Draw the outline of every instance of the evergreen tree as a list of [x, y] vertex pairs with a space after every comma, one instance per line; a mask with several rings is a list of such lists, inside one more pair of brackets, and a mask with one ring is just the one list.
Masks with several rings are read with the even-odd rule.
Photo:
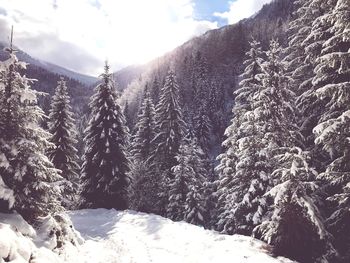
[[[288, 79], [285, 74], [285, 64], [281, 60], [281, 49], [277, 41], [271, 41], [270, 48], [266, 53], [267, 61], [261, 64], [261, 58], [255, 56], [258, 49], [256, 47], [251, 49], [249, 57], [255, 59], [247, 59], [247, 65], [240, 88], [237, 92], [236, 103], [234, 108], [235, 118], [226, 133], [231, 135], [226, 142], [230, 147], [226, 154], [221, 156], [221, 164], [218, 168], [223, 172], [220, 189], [224, 195], [223, 208], [219, 220], [219, 230], [229, 233], [236, 232], [246, 234], [251, 234], [253, 228], [261, 223], [267, 211], [267, 206], [265, 194], [277, 181], [271, 179], [271, 174], [278, 166], [274, 157], [284, 152], [289, 148], [298, 145], [302, 145], [302, 138], [296, 126], [294, 99], [294, 94], [288, 88]], [[230, 186], [225, 188], [225, 184]]]
[[198, 138], [200, 146], [205, 152], [207, 154], [209, 153], [210, 139], [212, 127], [210, 120], [208, 116], [208, 109], [204, 106], [206, 105], [202, 105], [197, 111], [197, 114], [194, 119], [195, 126], [194, 128], [196, 133], [196, 137]]
[[31, 222], [35, 220], [39, 217], [54, 213], [62, 209], [58, 201], [59, 190], [56, 184], [62, 179], [45, 154], [53, 145], [48, 141], [50, 134], [42, 129], [40, 125], [41, 120], [45, 117], [44, 113], [37, 105], [37, 98], [40, 93], [31, 89], [30, 85], [33, 81], [20, 74], [26, 67], [25, 63], [19, 62], [12, 47], [6, 50], [9, 54], [9, 59], [1, 63], [0, 72], [0, 154], [1, 158], [0, 171], [1, 176], [5, 184], [13, 191], [14, 199], [13, 209], [20, 213], [25, 219]]
[[296, 12], [295, 10], [294, 15], [295, 19], [290, 22], [288, 31], [289, 39], [288, 47], [286, 49], [287, 56], [283, 59], [287, 62], [288, 67], [287, 67], [291, 82], [290, 85], [290, 89], [294, 91], [298, 97], [305, 92], [309, 91], [311, 87], [311, 83], [310, 79], [313, 77], [312, 62], [307, 56], [305, 39], [309, 36], [314, 16], [311, 14], [310, 3], [313, 0], [298, 0], [294, 2]]
[[135, 161], [138, 159], [133, 159], [130, 170], [130, 176], [132, 179], [132, 192], [130, 198], [130, 207], [135, 210], [147, 213], [159, 213], [159, 210], [157, 206], [159, 202], [159, 199], [157, 189], [159, 189], [159, 179], [156, 174], [150, 166], [149, 162], [139, 161]]
[[92, 98], [90, 105], [92, 113], [90, 121], [86, 130], [85, 145], [84, 161], [82, 169], [82, 177], [83, 185], [82, 194], [84, 207], [125, 209], [128, 208], [129, 191], [130, 179], [128, 175], [129, 167], [129, 162], [126, 153], [128, 135], [124, 117], [121, 109], [117, 102], [117, 94], [109, 71], [109, 67], [106, 63], [104, 72], [101, 76], [103, 82], [96, 87], [96, 91]]
[[177, 156], [177, 160], [179, 164], [173, 167], [174, 178], [169, 181], [169, 200], [167, 210], [167, 216], [176, 221], [185, 220], [190, 223], [201, 225], [204, 225], [204, 218], [205, 214], [203, 192], [203, 184], [206, 176], [205, 171], [204, 164], [200, 157], [201, 151], [198, 147], [195, 138], [191, 143], [183, 142], [180, 148], [179, 153]]
[[[296, 37], [303, 39], [302, 43], [296, 42], [291, 43], [291, 45], [300, 46], [300, 49], [304, 49], [305, 58], [298, 67], [296, 60], [295, 66], [295, 73], [291, 76], [294, 81], [294, 85], [299, 85], [297, 92], [299, 96], [297, 99], [297, 106], [301, 112], [301, 116], [300, 121], [301, 131], [306, 139], [305, 144], [310, 153], [312, 165], [316, 167], [318, 171], [324, 170], [329, 159], [325, 153], [319, 145], [315, 145], [314, 141], [315, 137], [313, 133], [313, 129], [319, 122], [323, 115], [326, 108], [327, 101], [319, 99], [315, 92], [317, 88], [313, 83], [313, 79], [315, 75], [314, 69], [317, 61], [321, 54], [323, 43], [329, 38], [331, 34], [329, 30], [330, 22], [326, 17], [332, 8], [334, 0], [310, 0], [305, 2], [300, 14], [300, 26], [302, 27]], [[301, 22], [305, 23], [302, 26]], [[301, 52], [301, 59], [303, 55]]]
[[73, 208], [77, 200], [78, 179], [79, 177], [77, 173], [79, 169], [77, 151], [75, 145], [77, 144], [76, 135], [77, 134], [74, 122], [72, 110], [70, 104], [70, 99], [67, 90], [66, 82], [62, 78], [59, 82], [52, 100], [51, 107], [48, 126], [49, 126], [49, 130], [52, 135], [50, 140], [56, 147], [49, 150], [48, 153], [49, 157], [57, 169], [61, 170], [61, 175], [66, 179], [62, 186], [62, 200], [64, 207]]
[[209, 224], [210, 216], [208, 204], [205, 199], [207, 198], [205, 191], [208, 186], [208, 178], [209, 176], [205, 161], [206, 159], [205, 155], [203, 151], [198, 144], [196, 138], [191, 137], [188, 146], [189, 150], [188, 155], [188, 162], [194, 173], [190, 183], [188, 186], [188, 191], [186, 195], [185, 215], [184, 219], [185, 221], [196, 225], [200, 225], [205, 226]]
[[159, 214], [165, 214], [165, 210], [167, 206], [168, 198], [168, 181], [174, 177], [171, 168], [177, 164], [176, 156], [178, 153], [181, 141], [184, 131], [185, 124], [183, 120], [182, 113], [179, 103], [179, 90], [174, 71], [170, 70], [167, 75], [165, 83], [161, 91], [160, 99], [156, 108], [156, 136], [153, 141], [155, 149], [151, 157], [155, 165], [154, 169], [160, 181], [158, 192], [160, 197], [159, 200]]
[[157, 191], [159, 182], [158, 174], [153, 171], [154, 165], [150, 157], [153, 151], [154, 146], [152, 142], [155, 136], [155, 111], [150, 92], [146, 88], [144, 99], [141, 106], [135, 128], [135, 134], [132, 143], [132, 158], [131, 175], [133, 179], [133, 193], [132, 198], [133, 208], [139, 211], [156, 213], [157, 211], [156, 205], [158, 201]]
[[[243, 79], [240, 84], [240, 88], [235, 93], [235, 105], [233, 109], [233, 116], [232, 123], [226, 130], [225, 134], [228, 138], [224, 141], [223, 146], [226, 150], [223, 154], [219, 155], [220, 164], [216, 169], [219, 173], [219, 179], [217, 183], [217, 197], [218, 215], [217, 230], [231, 234], [238, 230], [236, 224], [243, 224], [234, 219], [234, 212], [236, 209], [236, 205], [239, 200], [243, 200], [243, 196], [248, 189], [252, 178], [244, 178], [245, 174], [243, 173], [237, 175], [237, 165], [239, 161], [239, 140], [247, 136], [255, 140], [251, 133], [255, 123], [254, 118], [247, 118], [255, 105], [253, 101], [256, 97], [256, 93], [262, 84], [261, 77], [262, 51], [259, 43], [254, 40], [251, 44], [251, 48], [247, 53], [247, 59], [244, 63], [246, 67], [242, 77]], [[246, 131], [247, 127], [251, 130], [249, 135]], [[261, 136], [256, 141], [261, 141]], [[254, 152], [253, 146], [251, 149]]]
[[273, 187], [267, 194], [274, 198], [273, 209], [271, 220], [265, 221], [255, 229], [255, 234], [273, 246], [273, 252], [278, 255], [286, 256], [301, 262], [334, 262], [335, 251], [329, 242], [330, 236], [325, 229], [322, 218], [314, 202], [312, 194], [317, 186], [314, 182], [317, 172], [308, 166], [306, 153], [299, 148], [293, 149], [288, 149], [286, 153], [274, 157], [279, 166], [272, 174], [272, 178], [281, 183]]
[[132, 126], [132, 120], [129, 108], [129, 104], [128, 101], [126, 101], [123, 109], [123, 113], [125, 120], [125, 124], [128, 129], [130, 129]]
[[[251, 183], [243, 198], [242, 203], [243, 215], [247, 219], [251, 221], [250, 226], [255, 226], [261, 223], [267, 208], [266, 200], [263, 195], [273, 186], [277, 183], [282, 182], [276, 178], [271, 178], [271, 174], [279, 167], [277, 156], [287, 151], [292, 147], [297, 146], [303, 146], [303, 138], [296, 125], [296, 112], [294, 104], [295, 96], [288, 86], [289, 80], [285, 73], [286, 65], [281, 60], [282, 50], [278, 43], [273, 40], [270, 44], [270, 48], [266, 53], [267, 58], [266, 62], [262, 64], [262, 85], [253, 101], [254, 107], [253, 130], [256, 135], [252, 138], [242, 139], [240, 142], [242, 149], [247, 148], [241, 151], [244, 157], [240, 157], [240, 163], [236, 166], [244, 168], [240, 171], [243, 174], [252, 174], [254, 178], [249, 178]], [[248, 214], [245, 212], [248, 208]], [[248, 157], [247, 161], [243, 160]], [[254, 167], [253, 170], [250, 166]]]
[[208, 71], [208, 66], [206, 60], [198, 50], [194, 59], [192, 67], [191, 85], [192, 89], [192, 99], [187, 103], [191, 106], [189, 110], [191, 112], [193, 119], [192, 121], [194, 125], [193, 127], [195, 131], [200, 146], [205, 152], [207, 155], [209, 152], [209, 145], [211, 130], [212, 128], [209, 117], [209, 103], [208, 99], [210, 95], [210, 88], [211, 88]]
[[167, 76], [165, 84], [161, 91], [160, 101], [159, 102], [156, 109], [156, 128], [158, 133], [153, 141], [155, 143], [156, 147], [154, 154], [155, 155], [155, 159], [158, 163], [161, 169], [169, 172], [172, 167], [177, 164], [176, 158], [184, 130], [185, 124], [182, 118], [182, 114], [179, 102], [179, 97], [178, 92], [179, 88], [176, 79], [175, 73], [171, 70], [170, 70]]
[[204, 191], [198, 187], [200, 186], [193, 184], [194, 185], [190, 184], [189, 187], [188, 192], [186, 196], [185, 215], [184, 219], [187, 222], [196, 225], [204, 226], [206, 223], [204, 216], [207, 212], [205, 209], [204, 205], [202, 191]]
[[152, 142], [155, 137], [155, 109], [152, 100], [150, 92], [146, 89], [144, 99], [141, 106], [137, 120], [135, 128], [135, 134], [133, 138], [132, 149], [132, 153], [134, 157], [137, 161], [141, 161], [145, 162], [149, 159], [151, 154], [153, 150], [153, 144]]
[[151, 98], [154, 104], [157, 104], [159, 100], [161, 89], [161, 85], [159, 80], [157, 76], [155, 76], [152, 83], [150, 90], [150, 92]]
[[174, 175], [173, 179], [169, 180], [169, 198], [166, 213], [167, 217], [175, 221], [180, 221], [184, 219], [185, 215], [186, 196], [188, 191], [187, 187], [190, 183], [191, 178], [194, 172], [188, 164], [187, 160], [188, 156], [188, 150], [185, 146], [181, 146], [179, 150], [179, 154], [177, 157], [178, 165], [174, 166], [172, 170]]
[[218, 85], [216, 80], [214, 79], [213, 79], [210, 84], [209, 95], [208, 107], [210, 112], [209, 117], [214, 120], [214, 116], [217, 111], [218, 110], [220, 105], [219, 104], [218, 99], [219, 101], [219, 93], [217, 85]]
[[350, 229], [349, 224], [345, 223], [350, 219], [350, 193], [349, 189], [350, 181], [349, 150], [349, 144], [348, 139], [350, 135], [349, 125], [350, 109], [350, 95], [349, 91], [350, 87], [350, 41], [349, 36], [350, 20], [349, 1], [338, 0], [329, 7], [329, 12], [322, 16], [331, 25], [328, 30], [328, 38], [322, 45], [321, 55], [316, 61], [315, 72], [316, 74], [313, 80], [317, 98], [325, 103], [325, 107], [324, 114], [319, 118], [319, 123], [314, 130], [316, 137], [315, 143], [321, 146], [329, 155], [331, 161], [324, 172], [320, 174], [320, 179], [324, 181], [329, 186], [327, 200], [332, 204], [331, 215], [327, 221], [330, 229], [335, 237], [335, 241], [336, 247], [341, 255], [343, 261], [346, 262], [350, 260], [350, 255], [348, 249], [350, 242]]

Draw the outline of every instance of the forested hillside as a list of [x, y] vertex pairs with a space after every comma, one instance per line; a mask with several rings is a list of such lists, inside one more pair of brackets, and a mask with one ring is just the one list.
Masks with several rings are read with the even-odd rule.
[[[349, 163], [350, 121], [350, 0], [275, 0], [249, 19], [212, 31], [193, 39], [169, 53], [142, 67], [131, 67], [113, 74], [107, 61], [91, 96], [75, 86], [76, 82], [29, 67], [18, 57], [11, 38], [10, 45], [3, 50], [6, 56], [0, 63], [0, 212], [10, 219], [13, 230], [23, 219], [36, 229], [24, 223], [28, 238], [35, 239], [35, 230], [40, 234], [42, 245], [63, 255], [69, 247], [83, 245], [67, 214], [67, 210], [83, 210], [70, 213], [80, 224], [84, 215], [92, 234], [102, 232], [108, 240], [97, 240], [103, 255], [115, 254], [124, 245], [118, 245], [115, 238], [124, 231], [117, 226], [145, 229], [146, 234], [136, 240], [146, 247], [163, 236], [161, 242], [166, 240], [166, 235], [161, 235], [163, 218], [141, 214], [116, 213], [110, 209], [135, 211], [162, 216], [176, 222], [183, 221], [203, 228], [198, 235], [204, 237], [205, 229], [218, 231], [216, 242], [233, 234], [232, 242], [241, 235], [252, 237], [250, 246], [263, 245], [257, 250], [264, 252], [261, 256], [267, 260], [266, 252], [275, 257], [283, 256], [302, 263], [347, 263], [350, 259], [350, 170]], [[11, 249], [0, 238], [0, 262], [13, 260]], [[40, 103], [41, 89], [50, 92], [49, 115], [45, 114]], [[101, 212], [101, 229], [95, 229], [96, 221], [88, 215]], [[173, 252], [167, 249], [160, 259], [165, 261]], [[120, 216], [132, 219], [124, 224], [115, 219]], [[34, 262], [36, 256], [26, 254], [26, 262]], [[57, 81], [54, 91], [44, 83]], [[39, 76], [37, 84], [30, 79], [30, 73]], [[135, 240], [119, 238], [134, 246]], [[154, 249], [144, 249], [149, 257]], [[86, 235], [87, 242], [97, 242]], [[151, 236], [152, 242], [142, 242]], [[81, 231], [90, 232], [80, 226]]]
[[[176, 72], [179, 85], [181, 100], [185, 109], [185, 118], [191, 118], [187, 115], [194, 114], [193, 109], [200, 108], [200, 100], [210, 101], [204, 110], [212, 125], [208, 134], [211, 138], [209, 145], [210, 149], [209, 154], [213, 160], [218, 153], [220, 142], [223, 138], [224, 131], [230, 119], [233, 100], [233, 92], [238, 86], [240, 75], [243, 70], [243, 64], [245, 53], [249, 48], [249, 43], [253, 38], [261, 42], [263, 47], [268, 47], [270, 39], [277, 38], [282, 43], [287, 43], [287, 27], [293, 11], [293, 0], [276, 0], [264, 6], [254, 17], [243, 20], [236, 24], [210, 31], [203, 35], [193, 39], [169, 53], [137, 69], [141, 73], [128, 81], [118, 82], [118, 78], [135, 72], [135, 68], [115, 73], [118, 75], [117, 82], [123, 91], [122, 104], [127, 104], [127, 110], [125, 114], [131, 130], [135, 122], [143, 91], [146, 85], [156, 93], [158, 89], [157, 85], [162, 85], [169, 68], [173, 68]], [[200, 85], [204, 85], [201, 97], [194, 99], [197, 95], [195, 90], [200, 78], [205, 78], [206, 83]]]

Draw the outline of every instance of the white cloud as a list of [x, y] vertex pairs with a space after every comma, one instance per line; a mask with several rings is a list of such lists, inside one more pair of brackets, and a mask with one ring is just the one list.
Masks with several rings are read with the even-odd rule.
[[8, 25], [13, 24], [15, 29], [15, 44], [35, 57], [52, 62], [82, 72], [92, 74], [98, 74], [103, 65], [103, 62], [107, 57], [114, 68], [136, 63], [144, 63], [174, 48], [194, 36], [203, 33], [209, 29], [217, 28], [217, 22], [199, 21], [194, 19], [194, 7], [193, 0], [131, 0], [125, 1], [117, 0], [0, 0], [0, 8], [7, 12], [0, 12], [0, 20], [5, 21]]
[[229, 24], [233, 24], [245, 18], [247, 18], [251, 16], [261, 9], [262, 6], [267, 3], [271, 2], [271, 0], [237, 0], [230, 2], [230, 10], [222, 13], [217, 12], [213, 15], [222, 18], [227, 19], [227, 20]]

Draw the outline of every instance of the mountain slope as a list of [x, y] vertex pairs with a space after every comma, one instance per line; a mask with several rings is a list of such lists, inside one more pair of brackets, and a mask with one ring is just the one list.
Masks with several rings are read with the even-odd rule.
[[[267, 47], [268, 43], [271, 38], [278, 38], [282, 43], [286, 43], [285, 35], [285, 31], [293, 10], [293, 4], [294, 0], [273, 0], [272, 3], [264, 5], [262, 9], [257, 14], [250, 18], [241, 21], [235, 24], [208, 31], [204, 35], [196, 37], [192, 39], [170, 52], [144, 65], [128, 67], [116, 72], [115, 76], [129, 80], [118, 83], [123, 91], [131, 82], [136, 80], [144, 75], [160, 74], [172, 64], [177, 64], [176, 68], [183, 66], [186, 56], [192, 55], [199, 51], [204, 55], [208, 62], [212, 71], [216, 74], [222, 70], [225, 72], [232, 72], [232, 70], [237, 64], [242, 62], [245, 52], [248, 47], [248, 42], [253, 38], [262, 42], [263, 47]], [[226, 70], [231, 67], [231, 70]]]
[[[257, 14], [250, 18], [241, 21], [233, 25], [229, 25], [221, 28], [209, 31], [203, 35], [192, 39], [181, 46], [163, 56], [156, 59], [145, 65], [128, 69], [114, 73], [121, 78], [129, 80], [120, 84], [120, 89], [124, 90], [121, 100], [122, 105], [128, 103], [128, 123], [134, 124], [142, 96], [143, 89], [147, 84], [151, 86], [155, 77], [162, 82], [165, 78], [167, 72], [170, 67], [175, 69], [179, 86], [183, 109], [192, 109], [193, 100], [188, 98], [193, 90], [193, 85], [191, 71], [193, 70], [194, 60], [198, 53], [205, 58], [208, 68], [207, 79], [212, 86], [211, 89], [216, 89], [218, 96], [216, 103], [215, 115], [209, 118], [214, 127], [211, 136], [210, 155], [213, 160], [220, 151], [220, 146], [223, 139], [223, 135], [230, 119], [233, 100], [233, 92], [238, 86], [243, 68], [243, 64], [245, 53], [248, 49], [250, 40], [255, 39], [262, 43], [263, 48], [267, 47], [270, 39], [277, 38], [282, 44], [286, 44], [286, 30], [293, 11], [293, 6], [294, 0], [274, 0], [269, 4], [265, 5]], [[135, 78], [125, 78], [131, 75]], [[138, 70], [139, 74], [132, 74]], [[210, 96], [206, 96], [207, 101]]]
[[[64, 68], [54, 64], [36, 59], [32, 57], [28, 54], [21, 50], [18, 50], [17, 55], [18, 58], [22, 61], [29, 63], [30, 65], [34, 65], [40, 68], [42, 68], [54, 74], [66, 76], [67, 77], [75, 80], [82, 83], [84, 85], [88, 86], [94, 84], [98, 79], [94, 77], [78, 73]], [[6, 45], [5, 44], [0, 42], [0, 57], [2, 60], [7, 56], [3, 49]]]

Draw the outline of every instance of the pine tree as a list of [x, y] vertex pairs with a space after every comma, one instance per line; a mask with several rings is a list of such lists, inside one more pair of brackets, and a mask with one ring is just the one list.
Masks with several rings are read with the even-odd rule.
[[197, 142], [197, 139], [193, 137], [190, 137], [191, 142], [187, 142], [189, 150], [188, 155], [188, 162], [194, 173], [194, 175], [191, 179], [186, 196], [185, 214], [184, 221], [197, 225], [205, 226], [208, 225], [210, 218], [210, 213], [208, 209], [208, 205], [205, 201], [206, 197], [205, 192], [207, 186], [209, 175], [205, 162], [206, 158], [205, 154]]
[[184, 220], [190, 223], [201, 225], [204, 225], [205, 221], [205, 213], [203, 193], [203, 184], [205, 179], [206, 173], [203, 162], [200, 157], [201, 151], [198, 147], [195, 138], [191, 143], [183, 142], [180, 148], [179, 153], [177, 156], [177, 160], [179, 164], [173, 167], [174, 179], [171, 179], [169, 183], [169, 200], [167, 208], [167, 216], [176, 221]]
[[295, 10], [294, 15], [295, 19], [290, 22], [288, 31], [289, 39], [288, 47], [286, 49], [287, 56], [283, 59], [287, 62], [288, 68], [288, 72], [291, 78], [290, 89], [294, 91], [298, 97], [305, 92], [309, 91], [311, 87], [311, 80], [313, 76], [312, 63], [308, 57], [305, 49], [306, 47], [305, 39], [310, 35], [313, 19], [313, 15], [309, 6], [312, 0], [299, 0], [294, 2]]
[[192, 80], [193, 84], [193, 103], [194, 109], [195, 111], [197, 106], [198, 107], [204, 103], [206, 103], [207, 99], [209, 96], [210, 84], [208, 70], [208, 65], [206, 60], [201, 53], [201, 52], [198, 51], [195, 56], [193, 64]]
[[[311, 0], [306, 1], [300, 15], [304, 26], [300, 30], [300, 34], [295, 36], [303, 39], [300, 45], [296, 42], [290, 44], [304, 49], [305, 59], [298, 66], [295, 62], [295, 72], [291, 77], [296, 80], [293, 85], [299, 85], [297, 92], [299, 96], [297, 99], [297, 106], [301, 113], [301, 117], [300, 121], [301, 131], [306, 139], [305, 144], [310, 153], [312, 165], [316, 167], [318, 171], [325, 170], [325, 164], [330, 160], [319, 145], [315, 145], [314, 141], [315, 137], [313, 133], [313, 129], [319, 122], [326, 109], [327, 101], [319, 99], [316, 94], [317, 87], [313, 84], [313, 79], [315, 75], [314, 69], [316, 66], [316, 60], [320, 57], [323, 44], [331, 35], [329, 31], [330, 22], [326, 17], [334, 5], [334, 0]], [[305, 81], [300, 83], [300, 79]]]
[[[281, 181], [274, 179], [273, 181], [270, 175], [278, 168], [278, 159], [276, 160], [275, 156], [285, 152], [289, 149], [296, 146], [303, 146], [303, 137], [300, 133], [296, 124], [296, 112], [294, 103], [295, 99], [295, 95], [288, 87], [289, 80], [285, 73], [286, 65], [281, 60], [282, 50], [278, 43], [273, 40], [270, 44], [270, 48], [266, 53], [267, 58], [266, 62], [262, 64], [262, 85], [256, 94], [254, 101], [254, 129], [257, 135], [253, 141], [247, 137], [247, 141], [241, 139], [242, 148], [245, 148], [243, 143], [247, 143], [248, 148], [246, 157], [252, 156], [254, 161], [250, 163], [255, 169], [249, 169], [249, 162], [245, 162], [240, 157], [243, 167], [242, 174], [245, 174], [246, 169], [251, 172], [255, 170], [256, 175], [251, 180], [250, 186], [243, 199], [244, 209], [251, 208], [254, 215], [248, 214], [247, 219], [252, 218], [253, 227], [261, 223], [267, 207], [266, 200], [263, 195], [273, 186]], [[249, 149], [252, 145], [254, 149]], [[252, 161], [249, 157], [247, 161]]]
[[145, 162], [149, 159], [151, 154], [153, 150], [153, 144], [152, 142], [155, 137], [155, 108], [151, 96], [150, 92], [146, 89], [144, 99], [141, 106], [137, 120], [135, 128], [135, 134], [133, 138], [132, 149], [132, 153], [134, 157], [137, 161], [141, 161]]
[[139, 211], [156, 213], [157, 211], [156, 205], [158, 201], [157, 191], [159, 182], [158, 174], [153, 171], [154, 165], [150, 157], [153, 151], [154, 146], [152, 142], [155, 136], [155, 111], [150, 92], [146, 88], [143, 102], [142, 103], [135, 128], [135, 134], [132, 143], [132, 158], [131, 175], [133, 179], [133, 193], [132, 198], [133, 208]]
[[63, 183], [61, 193], [62, 191], [62, 201], [64, 206], [71, 209], [76, 204], [77, 198], [77, 189], [79, 184], [78, 173], [79, 169], [77, 151], [75, 145], [77, 144], [76, 135], [77, 134], [74, 122], [72, 110], [70, 104], [70, 99], [67, 90], [66, 83], [63, 78], [59, 82], [52, 100], [48, 124], [50, 133], [52, 134], [50, 140], [56, 147], [49, 150], [48, 155], [55, 167], [61, 171], [61, 175], [66, 179]]
[[219, 96], [218, 85], [216, 80], [215, 79], [211, 81], [210, 86], [208, 104], [208, 116], [212, 124], [212, 129], [214, 133], [218, 132], [219, 129], [220, 131], [220, 125], [218, 125], [219, 121], [220, 111]]
[[206, 60], [198, 50], [192, 64], [191, 83], [192, 93], [192, 97], [187, 95], [186, 93], [186, 97], [191, 97], [187, 104], [190, 105], [189, 111], [191, 114], [194, 129], [200, 145], [203, 150], [207, 155], [209, 152], [209, 144], [212, 126], [210, 122], [209, 115], [209, 103], [208, 99], [210, 95], [210, 88], [211, 88], [208, 71], [208, 66]]
[[160, 196], [159, 213], [164, 215], [168, 200], [168, 180], [174, 178], [171, 168], [178, 164], [176, 157], [178, 153], [184, 131], [185, 124], [183, 120], [182, 113], [179, 102], [179, 90], [174, 71], [170, 70], [168, 73], [165, 83], [161, 91], [160, 99], [156, 108], [156, 128], [157, 134], [153, 141], [155, 145], [155, 149], [152, 155], [152, 160], [155, 164], [154, 168], [160, 181], [158, 192]]
[[150, 90], [150, 92], [151, 98], [154, 104], [157, 104], [159, 100], [161, 88], [160, 87], [161, 85], [157, 76], [155, 76], [152, 83]]
[[161, 97], [156, 109], [156, 125], [158, 133], [153, 141], [156, 145], [155, 156], [162, 170], [169, 171], [177, 162], [175, 156], [177, 155], [180, 145], [182, 136], [184, 133], [185, 124], [182, 118], [182, 114], [179, 102], [179, 97], [178, 92], [179, 88], [176, 79], [175, 73], [171, 70], [170, 70], [167, 76], [165, 84], [161, 91]]
[[121, 109], [117, 102], [117, 94], [109, 71], [109, 67], [106, 62], [104, 73], [101, 76], [103, 82], [96, 87], [96, 92], [93, 96], [90, 105], [92, 113], [90, 121], [86, 130], [85, 145], [84, 161], [82, 169], [82, 179], [83, 183], [82, 196], [85, 200], [82, 206], [86, 207], [100, 208], [98, 207], [109, 208], [124, 209], [128, 208], [128, 200], [130, 180], [128, 175], [129, 167], [129, 162], [126, 153], [128, 135], [124, 117]]
[[207, 106], [203, 105], [198, 109], [197, 114], [194, 119], [195, 126], [194, 128], [196, 133], [196, 137], [198, 138], [200, 146], [205, 152], [207, 154], [209, 153], [210, 139], [212, 127], [210, 120], [208, 116], [208, 111]]
[[350, 188], [349, 144], [348, 139], [350, 135], [349, 125], [350, 109], [350, 95], [349, 91], [350, 87], [350, 41], [349, 37], [350, 19], [349, 1], [339, 0], [329, 7], [329, 12], [322, 16], [330, 26], [327, 32], [328, 39], [322, 45], [321, 55], [316, 61], [315, 72], [316, 74], [313, 80], [317, 98], [325, 103], [325, 110], [314, 130], [316, 137], [315, 143], [321, 146], [329, 155], [331, 161], [324, 172], [320, 174], [320, 178], [329, 186], [328, 196], [327, 200], [331, 203], [333, 209], [331, 214], [327, 221], [331, 232], [335, 237], [335, 244], [344, 262], [350, 261], [350, 256], [348, 249], [350, 242], [350, 226], [346, 223], [350, 217]]
[[37, 99], [40, 93], [31, 89], [30, 85], [33, 81], [20, 74], [26, 68], [26, 64], [18, 60], [12, 47], [7, 50], [9, 54], [9, 59], [1, 63], [0, 72], [0, 154], [1, 158], [0, 173], [4, 182], [13, 192], [15, 198], [13, 208], [18, 212], [27, 220], [32, 222], [39, 217], [54, 213], [62, 209], [58, 201], [59, 191], [56, 184], [62, 179], [45, 154], [53, 145], [48, 141], [50, 134], [42, 129], [40, 125], [41, 120], [45, 117], [44, 113], [37, 105]]
[[130, 198], [130, 205], [131, 209], [147, 213], [160, 213], [157, 205], [159, 203], [159, 199], [157, 189], [159, 189], [159, 179], [156, 174], [150, 166], [148, 162], [138, 161], [138, 162], [134, 159], [131, 165], [130, 172], [130, 176], [132, 179], [132, 192]]
[[334, 262], [335, 251], [329, 241], [330, 237], [324, 226], [322, 217], [316, 206], [312, 194], [318, 185], [314, 183], [317, 172], [308, 166], [307, 161], [308, 155], [299, 148], [292, 149], [288, 149], [286, 153], [278, 155], [274, 157], [279, 166], [271, 175], [273, 179], [282, 183], [273, 187], [267, 194], [274, 199], [272, 215], [271, 220], [265, 221], [254, 230], [256, 235], [267, 242], [273, 245], [273, 252], [277, 255], [285, 256], [303, 262]]
[[295, 94], [289, 89], [289, 79], [286, 75], [286, 64], [281, 61], [282, 53], [282, 49], [276, 40], [271, 41], [269, 50], [266, 52], [267, 58], [266, 62], [262, 66], [263, 71], [262, 78], [263, 86], [259, 91], [255, 102], [257, 106], [255, 114], [259, 125], [264, 128], [264, 136], [268, 142], [271, 152], [273, 148], [293, 146], [303, 146], [303, 137], [300, 135], [296, 126]]
[[187, 157], [188, 159], [188, 150], [185, 146], [181, 146], [179, 150], [179, 154], [177, 157], [178, 165], [174, 166], [172, 170], [175, 178], [169, 180], [169, 187], [168, 185], [169, 193], [169, 198], [166, 213], [167, 217], [175, 221], [180, 221], [184, 219], [185, 215], [186, 196], [188, 191], [187, 187], [190, 183], [191, 178], [194, 172], [188, 164]]
[[132, 119], [130, 114], [129, 105], [128, 101], [126, 101], [123, 109], [123, 113], [125, 120], [125, 124], [128, 129], [130, 129], [132, 126]]
[[[262, 53], [260, 43], [253, 41], [251, 44], [251, 48], [247, 53], [247, 59], [244, 63], [246, 67], [242, 77], [243, 79], [240, 84], [240, 88], [235, 93], [235, 105], [233, 109], [233, 116], [232, 123], [226, 130], [225, 134], [228, 138], [224, 141], [223, 146], [226, 150], [223, 154], [219, 155], [220, 164], [216, 169], [219, 174], [219, 179], [217, 183], [217, 197], [218, 215], [217, 230], [231, 234], [238, 230], [238, 226], [243, 224], [234, 219], [234, 211], [239, 200], [243, 200], [243, 195], [249, 188], [252, 178], [244, 178], [244, 173], [237, 174], [237, 165], [239, 161], [239, 141], [246, 136], [255, 140], [252, 133], [255, 123], [254, 118], [247, 118], [255, 105], [252, 101], [257, 97], [255, 95], [262, 84], [260, 80], [262, 71], [261, 67], [262, 61]], [[261, 141], [261, 136], [255, 141]], [[247, 134], [247, 128], [251, 129]], [[252, 146], [251, 151], [255, 151]], [[248, 143], [246, 146], [251, 147]]]
[[196, 225], [204, 226], [206, 223], [204, 216], [207, 212], [205, 209], [203, 199], [202, 189], [199, 188], [199, 186], [194, 184], [189, 186], [188, 192], [186, 196], [185, 214], [184, 218], [186, 222]]

